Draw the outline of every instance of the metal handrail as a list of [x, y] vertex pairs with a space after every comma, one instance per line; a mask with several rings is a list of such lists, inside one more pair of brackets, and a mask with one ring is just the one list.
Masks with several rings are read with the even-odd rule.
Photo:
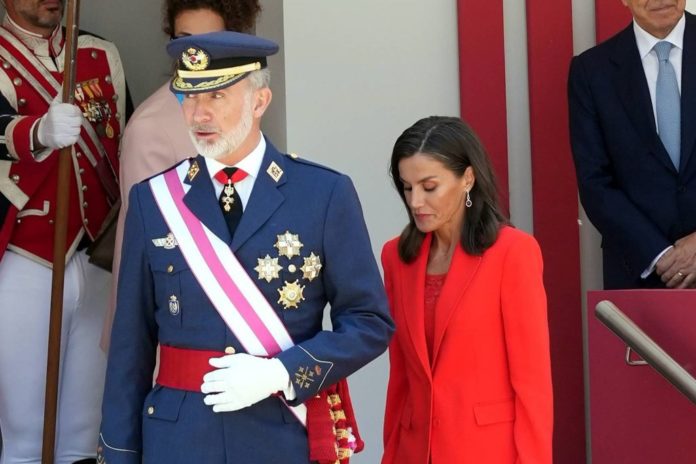
[[598, 303], [595, 309], [595, 314], [598, 319], [621, 339], [634, 351], [643, 358], [646, 362], [692, 402], [696, 405], [696, 380], [677, 362], [610, 301], [605, 300]]

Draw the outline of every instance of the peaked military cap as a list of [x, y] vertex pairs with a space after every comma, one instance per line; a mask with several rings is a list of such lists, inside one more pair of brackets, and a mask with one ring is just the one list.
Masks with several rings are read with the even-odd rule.
[[171, 82], [170, 89], [176, 93], [195, 93], [208, 92], [228, 87], [243, 79], [252, 71], [265, 68], [267, 64], [266, 57], [275, 54], [278, 50], [278, 45], [273, 41], [252, 35], [230, 31], [220, 31], [204, 34], [186, 36], [170, 41], [167, 46], [167, 53], [178, 62], [177, 71]]

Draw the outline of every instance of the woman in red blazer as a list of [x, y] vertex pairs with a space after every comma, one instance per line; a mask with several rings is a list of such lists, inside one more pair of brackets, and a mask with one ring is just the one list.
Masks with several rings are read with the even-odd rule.
[[390, 371], [384, 429], [384, 464], [441, 464], [464, 463], [499, 464], [552, 463], [552, 390], [545, 290], [542, 279], [542, 257], [535, 238], [509, 226], [498, 205], [495, 179], [486, 153], [472, 130], [458, 118], [432, 117], [420, 120], [397, 139], [390, 162], [393, 181], [408, 210], [409, 223], [400, 236], [386, 243], [382, 253], [386, 289], [397, 330], [390, 347]]

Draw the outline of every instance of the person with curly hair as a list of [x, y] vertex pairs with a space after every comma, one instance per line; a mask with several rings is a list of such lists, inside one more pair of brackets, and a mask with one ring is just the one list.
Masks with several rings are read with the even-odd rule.
[[[128, 192], [134, 184], [151, 176], [190, 156], [194, 156], [197, 152], [192, 143], [177, 98], [170, 90], [167, 81], [138, 107], [126, 127], [122, 140], [120, 160], [120, 182], [122, 205], [118, 220], [114, 253], [112, 301], [115, 297], [122, 245], [123, 231], [127, 209]], [[248, 32], [253, 30], [257, 17], [261, 10], [259, 0], [165, 0], [163, 4], [163, 31], [172, 38], [225, 30]], [[104, 350], [108, 349], [115, 304], [113, 300], [103, 327], [101, 346]]]
[[212, 0], [165, 0], [163, 7], [163, 31], [173, 39], [180, 36], [192, 34], [191, 30], [183, 30], [177, 26], [177, 19], [181, 20], [180, 15], [195, 11], [206, 10], [219, 16], [224, 23], [224, 29], [241, 32], [250, 32], [254, 29], [256, 18], [261, 11], [261, 7], [258, 0], [234, 0], [230, 1]]

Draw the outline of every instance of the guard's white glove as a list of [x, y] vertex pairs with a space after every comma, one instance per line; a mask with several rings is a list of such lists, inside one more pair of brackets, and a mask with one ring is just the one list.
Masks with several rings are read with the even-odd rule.
[[262, 358], [243, 353], [209, 359], [209, 364], [219, 369], [209, 373], [204, 376], [201, 388], [202, 393], [207, 394], [204, 398], [205, 404], [213, 406], [213, 412], [226, 412], [240, 410], [267, 398], [273, 394], [288, 388], [289, 384], [289, 375], [281, 361], [275, 358]]
[[80, 134], [82, 119], [82, 112], [76, 105], [63, 103], [56, 97], [51, 103], [48, 112], [43, 115], [38, 124], [37, 133], [37, 137], [40, 144], [51, 149], [57, 149], [69, 146], [76, 143]]

